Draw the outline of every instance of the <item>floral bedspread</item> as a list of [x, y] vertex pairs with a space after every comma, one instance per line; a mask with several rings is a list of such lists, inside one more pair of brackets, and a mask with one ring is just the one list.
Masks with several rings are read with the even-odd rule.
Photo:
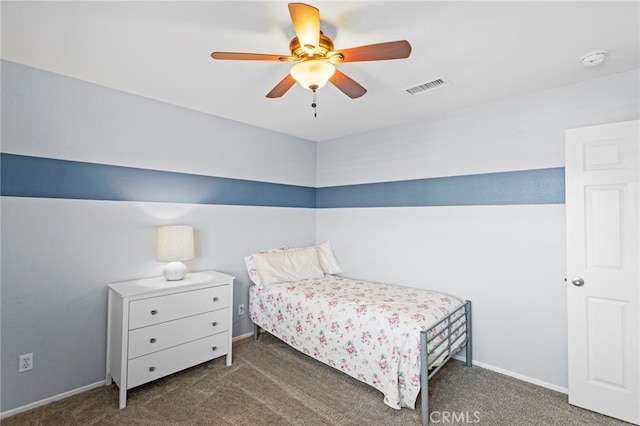
[[[396, 409], [403, 407], [415, 408], [415, 402], [420, 389], [420, 331], [427, 329], [464, 303], [448, 295], [429, 291], [330, 276], [323, 278], [276, 284], [263, 287], [251, 286], [249, 309], [252, 321], [275, 336], [304, 353], [380, 390], [384, 395], [384, 402], [389, 406]], [[446, 338], [447, 332], [442, 330], [444, 324], [429, 335], [438, 335], [429, 345], [430, 357], [436, 343]], [[464, 334], [464, 327], [452, 335], [452, 339]]]

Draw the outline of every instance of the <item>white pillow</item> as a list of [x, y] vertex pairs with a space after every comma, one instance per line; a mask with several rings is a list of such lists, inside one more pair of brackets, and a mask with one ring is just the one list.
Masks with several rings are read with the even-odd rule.
[[319, 263], [318, 252], [314, 246], [302, 248], [292, 249], [270, 253], [254, 254], [252, 255], [255, 268], [262, 285], [267, 285], [282, 282], [298, 281], [300, 280], [324, 277], [324, 273]]
[[[256, 285], [260, 286], [262, 285], [253, 260], [253, 256], [249, 255], [244, 257], [245, 263], [249, 276], [250, 280], [256, 284]], [[289, 248], [286, 246], [282, 246], [282, 247], [265, 250], [261, 250], [261, 253], [268, 253], [287, 250]]]
[[343, 272], [339, 264], [331, 245], [330, 240], [316, 246], [318, 253], [319, 262], [321, 267], [325, 274], [338, 274]]

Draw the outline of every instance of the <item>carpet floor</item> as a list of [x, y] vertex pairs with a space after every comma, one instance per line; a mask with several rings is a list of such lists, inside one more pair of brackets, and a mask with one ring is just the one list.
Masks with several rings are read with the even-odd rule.
[[[263, 334], [258, 342], [251, 337], [234, 343], [233, 365], [227, 368], [223, 357], [130, 390], [126, 409], [118, 410], [118, 389], [115, 384], [95, 389], [1, 420], [2, 426], [27, 425], [232, 425], [289, 425], [293, 426], [336, 425], [419, 425], [421, 420], [418, 401], [418, 410], [394, 410], [384, 405], [382, 393], [296, 351], [272, 336]], [[565, 395], [478, 367], [467, 368], [463, 362], [452, 360], [431, 380], [429, 388], [432, 424], [525, 425], [627, 425], [620, 421], [569, 405]]]

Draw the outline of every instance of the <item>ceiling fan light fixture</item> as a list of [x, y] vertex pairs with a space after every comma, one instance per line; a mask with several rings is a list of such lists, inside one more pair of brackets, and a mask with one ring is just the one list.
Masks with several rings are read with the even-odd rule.
[[323, 60], [319, 60], [308, 60], [300, 62], [293, 66], [290, 71], [290, 75], [302, 86], [306, 89], [311, 90], [316, 90], [324, 86], [333, 75], [335, 72], [335, 66], [331, 63]]
[[304, 3], [289, 3], [288, 6], [292, 23], [296, 36], [292, 38], [289, 44], [290, 55], [280, 55], [242, 52], [212, 52], [210, 56], [217, 60], [231, 60], [296, 62], [289, 72], [265, 97], [272, 99], [281, 97], [298, 82], [305, 88], [314, 92], [314, 106], [315, 104], [315, 92], [329, 81], [339, 90], [352, 99], [360, 98], [368, 91], [354, 80], [335, 68], [335, 64], [345, 62], [377, 61], [408, 58], [411, 52], [411, 46], [407, 40], [400, 40], [364, 45], [335, 51], [333, 41], [320, 30], [319, 9]]

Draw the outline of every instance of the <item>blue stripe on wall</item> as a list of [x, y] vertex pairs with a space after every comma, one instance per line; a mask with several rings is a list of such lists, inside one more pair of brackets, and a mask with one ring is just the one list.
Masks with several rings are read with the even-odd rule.
[[434, 206], [493, 205], [536, 204], [561, 204], [565, 203], [564, 186], [564, 167], [532, 170], [483, 174], [364, 184], [317, 188], [316, 208], [381, 207]]
[[1, 196], [99, 200], [185, 203], [291, 207], [315, 208], [315, 188], [299, 186], [162, 171], [53, 159], [2, 153], [1, 158]]
[[555, 168], [375, 183], [318, 188], [162, 171], [8, 154], [0, 156], [1, 178], [0, 192], [2, 196], [102, 200], [264, 206], [314, 208], [387, 207], [543, 204], [564, 204], [564, 168]]

